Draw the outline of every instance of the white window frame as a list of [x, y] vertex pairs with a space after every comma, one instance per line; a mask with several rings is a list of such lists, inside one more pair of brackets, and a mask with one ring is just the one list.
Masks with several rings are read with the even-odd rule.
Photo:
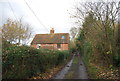
[[41, 45], [42, 44], [37, 44], [37, 49], [40, 49]]

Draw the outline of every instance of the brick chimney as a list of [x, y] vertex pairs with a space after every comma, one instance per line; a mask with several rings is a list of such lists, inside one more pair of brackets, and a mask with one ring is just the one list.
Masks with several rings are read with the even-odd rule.
[[51, 28], [50, 33], [50, 34], [54, 34], [54, 28]]

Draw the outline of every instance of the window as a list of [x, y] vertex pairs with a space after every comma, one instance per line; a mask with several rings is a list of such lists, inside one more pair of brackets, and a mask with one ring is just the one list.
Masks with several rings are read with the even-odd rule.
[[57, 48], [61, 48], [61, 44], [57, 44]]
[[42, 44], [37, 44], [37, 49], [40, 49], [41, 45]]
[[65, 39], [65, 36], [62, 36], [61, 39]]

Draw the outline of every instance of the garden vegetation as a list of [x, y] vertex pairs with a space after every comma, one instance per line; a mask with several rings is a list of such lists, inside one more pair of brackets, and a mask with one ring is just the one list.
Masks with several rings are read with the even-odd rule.
[[39, 76], [39, 74], [44, 73], [49, 69], [57, 66], [66, 61], [66, 60], [69, 56], [69, 52], [67, 51], [56, 51], [45, 49], [36, 49], [32, 47], [24, 46], [19, 46], [11, 44], [10, 44], [7, 42], [3, 41], [2, 59], [3, 64], [2, 65], [2, 72], [3, 70], [2, 75], [3, 79], [27, 79], [35, 76]]

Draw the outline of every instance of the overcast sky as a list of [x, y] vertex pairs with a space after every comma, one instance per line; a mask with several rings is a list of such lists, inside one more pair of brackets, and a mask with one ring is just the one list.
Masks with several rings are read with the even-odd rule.
[[[0, 25], [4, 23], [5, 23], [8, 18], [15, 20], [16, 18], [18, 19], [22, 18], [22, 20], [26, 23], [30, 24], [32, 26], [34, 34], [43, 33], [49, 33], [50, 28], [53, 27], [54, 27], [56, 33], [60, 33], [64, 32], [68, 33], [73, 24], [71, 20], [70, 15], [69, 13], [73, 13], [74, 11], [74, 6], [78, 0], [27, 0], [23, 1], [25, 0], [0, 0]], [[32, 12], [26, 4], [25, 1], [28, 3], [28, 4], [40, 20], [41, 23], [39, 23], [39, 22]], [[42, 25], [43, 23], [45, 26], [45, 27]], [[12, 6], [12, 10], [11, 8]]]
[[[17, 19], [18, 21], [21, 17], [23, 21], [24, 22], [31, 25], [34, 36], [36, 34], [49, 33], [50, 28], [53, 27], [55, 29], [55, 33], [69, 33], [70, 28], [74, 26], [74, 24], [73, 19], [70, 18], [70, 14], [68, 13], [74, 14], [75, 10], [75, 5], [76, 5], [80, 2], [84, 2], [88, 0], [1, 0], [0, 1], [0, 25], [4, 24], [8, 18], [15, 20]], [[39, 23], [39, 22], [35, 16], [29, 8], [25, 2], [26, 1], [31, 8], [34, 12], [38, 18], [39, 18], [41, 23]], [[45, 26], [45, 27], [42, 25], [43, 23]], [[95, 1], [97, 0], [93, 0]], [[92, 0], [89, 0], [90, 1]]]
[[[80, 2], [90, 1], [94, 1], [92, 0], [0, 0], [0, 25], [4, 23], [5, 23], [8, 18], [15, 20], [16, 18], [18, 19], [22, 18], [22, 20], [26, 23], [30, 24], [32, 26], [34, 34], [39, 33], [49, 33], [50, 28], [53, 27], [54, 27], [56, 33], [65, 32], [69, 32], [70, 28], [75, 25], [73, 25], [73, 21], [70, 17], [70, 16], [69, 12], [70, 13], [74, 14], [75, 8], [74, 10], [75, 6], [76, 5]], [[26, 4], [25, 1], [26, 1], [31, 8], [40, 20], [41, 23], [42, 21], [42, 24], [40, 23], [39, 22], [32, 12]], [[45, 26], [45, 27], [42, 25], [43, 23]], [[94, 0], [95, 1], [97, 0]]]
[[[0, 25], [4, 24], [8, 18], [15, 20], [17, 19], [18, 21], [21, 17], [23, 21], [24, 22], [31, 25], [33, 33], [33, 35], [38, 34], [50, 33], [49, 32], [52, 26], [55, 30], [55, 33], [69, 33], [70, 28], [73, 26], [73, 22], [71, 18], [70, 19], [70, 14], [68, 13], [74, 13], [74, 7], [77, 1], [80, 1], [78, 0], [0, 0]], [[31, 8], [39, 19], [41, 21], [39, 22], [38, 20], [32, 12], [25, 2], [26, 1]], [[42, 25], [43, 23], [44, 25], [44, 26]]]

